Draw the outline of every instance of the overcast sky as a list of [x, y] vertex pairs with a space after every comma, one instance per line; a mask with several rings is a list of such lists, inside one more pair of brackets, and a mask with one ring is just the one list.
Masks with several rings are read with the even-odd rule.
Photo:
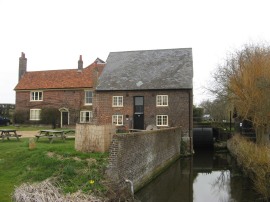
[[18, 81], [18, 68], [21, 52], [25, 53], [27, 60], [27, 71], [35, 71], [57, 69], [68, 69], [77, 68], [79, 55], [82, 55], [85, 67], [93, 62], [98, 57], [106, 61], [109, 52], [140, 50], [182, 48], [192, 48], [193, 52], [194, 86], [194, 104], [198, 105], [202, 101], [210, 98], [208, 94], [204, 92], [204, 88], [211, 78], [211, 74], [218, 64], [222, 63], [228, 53], [248, 43], [261, 42], [270, 43], [270, 2], [266, 0], [184, 0], [168, 0], [164, 1], [154, 0], [98, 0], [94, 1], [88, 0], [0, 0], [0, 103], [15, 103], [15, 95], [14, 88]]

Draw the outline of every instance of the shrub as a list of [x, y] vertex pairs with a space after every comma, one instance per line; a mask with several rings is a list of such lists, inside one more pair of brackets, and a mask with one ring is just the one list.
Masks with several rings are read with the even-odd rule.
[[19, 124], [28, 123], [29, 121], [29, 111], [27, 110], [16, 110], [13, 116], [14, 122], [14, 123]]
[[60, 113], [58, 109], [54, 108], [43, 108], [41, 111], [41, 123], [44, 124], [51, 124], [52, 126], [52, 128], [56, 128], [56, 124], [59, 123], [60, 123]]

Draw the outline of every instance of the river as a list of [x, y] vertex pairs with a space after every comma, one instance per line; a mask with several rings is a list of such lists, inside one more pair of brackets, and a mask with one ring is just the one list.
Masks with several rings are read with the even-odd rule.
[[142, 202], [246, 202], [263, 201], [260, 196], [253, 191], [251, 182], [243, 175], [232, 157], [227, 153], [216, 153], [210, 150], [197, 150], [193, 157], [179, 159], [149, 184], [135, 194], [136, 199]]

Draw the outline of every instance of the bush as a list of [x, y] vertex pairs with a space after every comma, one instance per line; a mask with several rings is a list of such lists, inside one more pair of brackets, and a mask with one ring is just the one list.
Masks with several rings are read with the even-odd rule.
[[16, 110], [13, 116], [14, 123], [18, 124], [22, 124], [30, 122], [29, 121], [29, 111], [27, 110]]
[[51, 124], [52, 126], [52, 128], [56, 128], [56, 124], [60, 123], [60, 113], [58, 109], [54, 108], [43, 108], [41, 111], [41, 123], [44, 124]]

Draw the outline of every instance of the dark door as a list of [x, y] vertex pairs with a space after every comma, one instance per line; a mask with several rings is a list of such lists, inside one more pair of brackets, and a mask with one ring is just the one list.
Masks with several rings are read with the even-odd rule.
[[62, 112], [62, 125], [68, 125], [68, 112]]
[[144, 129], [144, 97], [140, 96], [136, 96], [138, 97], [134, 97], [134, 129]]

